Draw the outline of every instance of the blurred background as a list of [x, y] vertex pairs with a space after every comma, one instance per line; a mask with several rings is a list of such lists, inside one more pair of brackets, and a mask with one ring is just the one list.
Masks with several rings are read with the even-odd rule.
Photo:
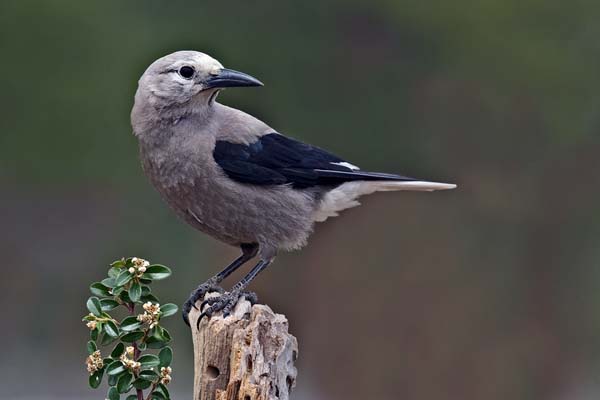
[[[250, 73], [265, 82], [265, 88], [228, 90], [218, 99], [266, 120], [277, 130], [328, 149], [365, 168], [459, 183], [459, 190], [436, 193], [386, 193], [364, 198], [362, 206], [319, 225], [304, 251], [283, 255], [251, 286], [275, 311], [285, 313], [300, 344], [299, 376], [295, 399], [597, 399], [600, 395], [600, 23], [600, 3], [580, 0], [457, 0], [450, 2], [385, 0], [257, 1], [232, 2], [133, 0], [127, 1], [5, 0], [0, 3], [0, 233], [1, 277], [0, 382], [2, 399], [104, 399], [105, 392], [88, 389], [84, 360], [88, 330], [81, 321], [90, 282], [102, 279], [111, 260], [134, 255], [171, 266], [175, 274], [156, 288], [162, 300], [181, 304], [193, 288], [235, 258], [239, 252], [194, 231], [175, 217], [143, 176], [128, 118], [138, 78], [154, 59], [176, 50], [196, 48], [218, 58], [225, 66]], [[178, 317], [166, 323], [174, 336], [173, 398], [190, 398], [192, 387], [191, 336]]]

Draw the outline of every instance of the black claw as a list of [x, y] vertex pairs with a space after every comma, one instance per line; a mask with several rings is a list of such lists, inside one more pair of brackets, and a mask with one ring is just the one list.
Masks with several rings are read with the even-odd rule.
[[207, 304], [210, 306], [219, 301], [220, 297], [211, 297], [206, 299], [201, 303], [201, 304], [199, 308], [202, 311]]
[[233, 308], [233, 306], [227, 305], [223, 308], [223, 318], [225, 318], [230, 315]]
[[[233, 308], [237, 303], [242, 293], [235, 290], [231, 292], [227, 292], [223, 294], [219, 297], [210, 298], [205, 300], [201, 305], [202, 312], [197, 321], [197, 327], [199, 327], [201, 321], [205, 316], [210, 318], [214, 313], [219, 311], [223, 311], [223, 317], [227, 317], [230, 313]], [[204, 305], [208, 305], [208, 307], [204, 309]]]
[[203, 310], [205, 305], [208, 304], [208, 300], [210, 299], [207, 299], [203, 301], [200, 305], [199, 310], [201, 311]]
[[202, 320], [205, 316], [208, 316], [210, 319], [210, 314], [205, 311], [201, 313], [197, 320], [196, 325], [197, 330], [199, 330], [200, 326], [200, 324]]
[[251, 305], [258, 303], [258, 297], [256, 293], [254, 292], [242, 292], [241, 295], [245, 297], [245, 299], [251, 303]]
[[184, 304], [182, 308], [182, 316], [184, 321], [186, 325], [190, 326], [189, 319], [189, 313], [192, 308], [198, 309], [196, 306], [196, 302], [201, 299], [204, 298], [207, 293], [211, 292], [215, 292], [224, 293], [224, 289], [220, 288], [212, 279], [200, 285], [191, 293], [189, 298]]
[[182, 311], [182, 317], [185, 324], [189, 327], [190, 327], [189, 318], [190, 307], [188, 306], [187, 302], [183, 304]]
[[210, 318], [216, 310], [211, 306], [209, 306], [201, 313], [197, 320], [196, 325], [197, 329], [199, 329], [200, 325], [201, 322], [204, 317], [206, 317]]
[[237, 290], [233, 290], [232, 292], [227, 292], [218, 297], [211, 297], [203, 301], [200, 306], [200, 310], [203, 310], [198, 318], [196, 322], [197, 329], [198, 329], [203, 318], [206, 317], [210, 318], [215, 312], [222, 311], [223, 318], [229, 316], [238, 302], [240, 297], [243, 297], [252, 304], [256, 304], [258, 300], [257, 295], [253, 292], [241, 292]]

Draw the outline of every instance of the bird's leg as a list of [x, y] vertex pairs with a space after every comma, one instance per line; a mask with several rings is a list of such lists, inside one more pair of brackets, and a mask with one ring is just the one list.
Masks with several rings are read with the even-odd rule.
[[258, 251], [258, 244], [241, 244], [242, 255], [233, 261], [233, 262], [220, 272], [205, 282], [200, 285], [191, 293], [189, 298], [184, 304], [182, 308], [182, 315], [185, 323], [189, 326], [189, 320], [188, 316], [191, 309], [199, 299], [203, 298], [207, 292], [215, 291], [223, 294], [223, 289], [217, 285], [221, 282], [237, 269], [256, 255]]
[[254, 278], [272, 262], [272, 259], [262, 260], [240, 281], [235, 285], [233, 287], [230, 292], [227, 292], [218, 297], [208, 299], [203, 302], [200, 307], [201, 311], [205, 305], [209, 305], [201, 314], [196, 322], [198, 327], [203, 317], [206, 316], [210, 317], [216, 312], [222, 310], [224, 317], [228, 316], [241, 296], [248, 296], [247, 299], [251, 302], [256, 302], [256, 295], [253, 293], [242, 292]]

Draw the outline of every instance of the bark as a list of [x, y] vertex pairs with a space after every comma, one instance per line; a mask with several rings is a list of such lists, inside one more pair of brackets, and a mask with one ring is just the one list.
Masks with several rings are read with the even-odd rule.
[[[297, 371], [294, 364], [298, 353], [297, 339], [288, 332], [288, 321], [284, 315], [274, 313], [267, 305], [252, 305], [242, 297], [231, 314], [225, 319], [219, 314], [208, 319], [205, 317], [197, 330], [195, 324], [199, 311], [193, 309], [190, 315], [193, 339], [195, 372], [194, 381], [194, 400], [287, 400], [296, 382]], [[207, 296], [219, 296], [215, 292]]]

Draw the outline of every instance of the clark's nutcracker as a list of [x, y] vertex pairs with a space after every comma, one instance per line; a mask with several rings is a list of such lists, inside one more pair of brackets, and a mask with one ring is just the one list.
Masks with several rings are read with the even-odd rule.
[[131, 116], [133, 131], [138, 140], [143, 169], [155, 187], [176, 214], [195, 228], [221, 241], [240, 248], [243, 254], [222, 271], [197, 288], [183, 306], [184, 321], [189, 324], [187, 316], [191, 308], [207, 291], [220, 290], [218, 284], [239, 267], [257, 255], [260, 262], [228, 293], [205, 301], [206, 307], [198, 320], [221, 310], [227, 316], [241, 295], [255, 297], [243, 291], [252, 279], [270, 264], [280, 250], [289, 251], [304, 247], [315, 223], [337, 215], [342, 210], [359, 205], [357, 197], [379, 191], [411, 190], [428, 191], [456, 188], [453, 184], [430, 182], [388, 173], [368, 172], [322, 149], [282, 135], [263, 122], [241, 111], [218, 103], [215, 98], [221, 89], [229, 87], [262, 86], [260, 81], [246, 74], [225, 68], [218, 61], [207, 55], [196, 51], [179, 51], [159, 59], [150, 65], [140, 79]]

